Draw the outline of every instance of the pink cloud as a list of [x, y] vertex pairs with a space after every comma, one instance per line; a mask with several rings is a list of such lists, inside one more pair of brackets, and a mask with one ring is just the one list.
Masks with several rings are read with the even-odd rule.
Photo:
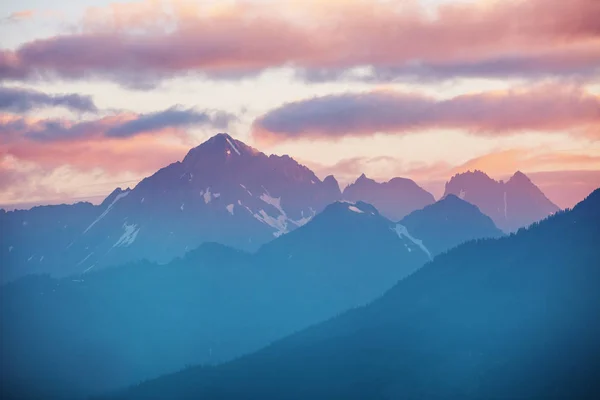
[[83, 141], [96, 138], [123, 138], [153, 133], [177, 132], [184, 128], [199, 126], [205, 126], [217, 129], [226, 129], [237, 117], [227, 112], [210, 110], [204, 111], [176, 106], [162, 111], [144, 114], [136, 114], [123, 112], [108, 116], [90, 120], [76, 121], [64, 119], [37, 119], [29, 117], [19, 117], [9, 114], [0, 114], [0, 142], [9, 143], [13, 141], [25, 140], [41, 142], [52, 142]]
[[182, 2], [147, 2], [114, 5], [90, 11], [81, 32], [42, 39], [24, 44], [14, 51], [5, 50], [0, 56], [0, 79], [26, 79], [57, 76], [63, 78], [99, 77], [113, 79], [132, 86], [146, 87], [161, 78], [192, 72], [231, 78], [259, 73], [271, 67], [292, 66], [305, 71], [307, 76], [321, 75], [337, 78], [338, 73], [352, 67], [369, 65], [375, 68], [373, 78], [390, 79], [398, 75], [437, 78], [460, 76], [503, 76], [516, 74], [520, 71], [527, 75], [589, 75], [597, 73], [600, 59], [600, 30], [597, 22], [600, 18], [600, 3], [594, 0], [531, 0], [451, 4], [439, 6], [435, 17], [429, 16], [413, 2], [379, 2], [354, 0], [333, 2], [303, 1], [272, 3], [267, 7], [259, 3], [237, 2], [230, 5], [209, 6]]
[[87, 171], [98, 169], [114, 173], [126, 171], [140, 173], [152, 172], [163, 166], [182, 158], [188, 149], [184, 144], [176, 144], [168, 145], [156, 138], [143, 137], [124, 140], [113, 139], [107, 140], [94, 140], [60, 143], [18, 142], [0, 147], [0, 154], [7, 154], [15, 157], [20, 160], [31, 161], [45, 168], [54, 168], [64, 165], [68, 165], [78, 169]]
[[113, 115], [87, 120], [76, 121], [65, 119], [40, 119], [34, 117], [0, 113], [0, 158], [9, 156], [21, 161], [33, 163], [44, 168], [51, 169], [66, 165], [82, 170], [88, 171], [98, 169], [112, 173], [125, 172], [148, 173], [182, 157], [188, 149], [185, 130], [191, 127], [207, 127], [211, 129], [226, 128], [235, 117], [230, 114], [213, 110], [205, 111], [174, 107], [169, 109], [153, 113], [139, 114], [121, 112]]
[[378, 132], [392, 134], [407, 134], [424, 130], [440, 128], [463, 130], [476, 135], [487, 136], [507, 135], [525, 131], [562, 132], [577, 129], [583, 134], [596, 139], [600, 138], [600, 98], [579, 88], [553, 85], [545, 85], [526, 89], [468, 94], [441, 100], [412, 93], [404, 93], [389, 91], [377, 91], [357, 94], [351, 93], [318, 97], [286, 104], [265, 114], [253, 123], [253, 134], [258, 141], [265, 144], [299, 138], [322, 139], [333, 139], [350, 136], [368, 136]]

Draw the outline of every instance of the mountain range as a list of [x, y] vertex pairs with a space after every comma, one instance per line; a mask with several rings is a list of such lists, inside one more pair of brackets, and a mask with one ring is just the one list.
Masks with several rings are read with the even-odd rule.
[[[501, 235], [490, 220], [475, 207], [453, 196], [448, 197], [408, 216], [397, 224], [380, 215], [376, 208], [366, 203], [341, 201], [333, 203], [303, 226], [264, 245], [253, 254], [215, 243], [206, 243], [165, 265], [142, 261], [58, 279], [47, 276], [29, 276], [4, 286], [0, 292], [1, 362], [12, 366], [0, 374], [2, 382], [9, 382], [16, 393], [35, 386], [38, 397], [69, 398], [111, 390], [197, 364], [211, 365], [227, 361], [259, 349], [280, 338], [376, 299], [397, 282], [416, 271], [436, 255], [466, 241]], [[79, 359], [88, 360], [76, 369], [67, 368]], [[461, 229], [451, 229], [460, 219]], [[413, 229], [423, 240], [412, 236]], [[44, 340], [39, 340], [39, 332], [44, 332]]]
[[161, 263], [167, 262], [204, 242], [217, 242], [252, 252], [265, 243], [306, 223], [329, 204], [341, 198], [340, 186], [332, 176], [322, 181], [311, 171], [287, 156], [268, 156], [225, 134], [218, 134], [189, 152], [181, 162], [173, 163], [141, 181], [133, 190], [117, 189], [98, 207], [83, 203], [72, 206], [58, 206], [36, 207], [28, 211], [5, 212], [0, 215], [0, 223], [10, 234], [1, 238], [0, 248], [2, 259], [8, 261], [1, 272], [3, 282], [27, 273], [50, 273], [55, 276], [63, 276], [144, 258]]
[[396, 285], [378, 300], [295, 334], [251, 355], [214, 367], [196, 367], [141, 384], [110, 397], [116, 399], [208, 398], [213, 399], [393, 399], [408, 398], [431, 399], [597, 399], [600, 389], [597, 373], [600, 369], [600, 263], [600, 188], [570, 211], [560, 212], [513, 235], [494, 240], [473, 241], [450, 250]]
[[[572, 289], [582, 281], [582, 298], [594, 301], [594, 240], [598, 239], [599, 191], [570, 211], [559, 211], [527, 177], [518, 171], [507, 183], [495, 181], [479, 170], [454, 176], [446, 185], [446, 194], [437, 201], [410, 179], [396, 178], [381, 184], [363, 175], [342, 191], [332, 175], [323, 180], [288, 156], [266, 155], [225, 134], [218, 134], [189, 152], [182, 161], [166, 166], [131, 189], [116, 189], [98, 206], [87, 203], [42, 207], [0, 213], [0, 277], [0, 381], [3, 398], [75, 399], [106, 393], [146, 380], [150, 381], [116, 394], [134, 398], [391, 398], [403, 397], [488, 398], [496, 391], [506, 397], [549, 393], [538, 383], [555, 371], [557, 360], [543, 355], [537, 344], [566, 345], [560, 332], [571, 335], [580, 331], [555, 330], [562, 318], [572, 330], [588, 322], [595, 328], [592, 310], [579, 303]], [[533, 384], [523, 391], [511, 371], [526, 368], [519, 362], [530, 359], [548, 363], [548, 369], [531, 378]], [[517, 331], [521, 325], [527, 330], [522, 338]], [[527, 341], [536, 334], [539, 342]]]
[[[207, 243], [166, 265], [140, 262], [61, 279], [39, 276], [25, 277], [0, 289], [1, 362], [12, 367], [0, 371], [1, 382], [10, 382], [14, 391], [19, 392], [35, 387], [39, 391], [36, 395], [43, 398], [74, 397], [99, 393], [180, 369], [189, 364], [212, 364], [230, 360], [261, 348], [278, 339], [352, 308], [364, 305], [381, 295], [396, 282], [415, 271], [430, 259], [422, 244], [394, 228], [395, 224], [381, 216], [374, 207], [364, 203], [337, 202], [330, 205], [306, 225], [263, 246], [254, 255], [219, 244]], [[75, 369], [68, 367], [79, 363], [77, 359], [86, 361]]]
[[[0, 211], [0, 256], [3, 262], [0, 272], [0, 282], [7, 282], [29, 274], [50, 274], [56, 277], [63, 277], [143, 259], [159, 263], [166, 263], [207, 242], [216, 242], [252, 253], [264, 244], [305, 224], [328, 205], [338, 200], [361, 201], [374, 205], [385, 218], [398, 222], [409, 214], [434, 203], [434, 197], [409, 179], [397, 178], [380, 184], [363, 175], [341, 192], [338, 183], [332, 175], [321, 180], [309, 169], [287, 156], [268, 156], [226, 134], [218, 134], [189, 152], [182, 161], [166, 166], [143, 180], [132, 189], [115, 189], [98, 207], [88, 203], [53, 206], [39, 206], [28, 210]], [[506, 183], [496, 182], [480, 171], [454, 176], [446, 186], [446, 195], [454, 194], [475, 205], [504, 231], [509, 232], [541, 219], [558, 210], [523, 174], [518, 173]], [[467, 237], [457, 236], [459, 242]]]

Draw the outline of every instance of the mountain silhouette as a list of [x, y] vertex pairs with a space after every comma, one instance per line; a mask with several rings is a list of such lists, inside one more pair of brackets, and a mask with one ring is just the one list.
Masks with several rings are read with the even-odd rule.
[[453, 194], [466, 201], [475, 205], [485, 214], [492, 218], [497, 227], [506, 232], [512, 232], [538, 221], [559, 210], [526, 175], [518, 171], [506, 182], [494, 180], [483, 172], [478, 170], [455, 175], [447, 182], [444, 195]]
[[0, 276], [2, 283], [30, 273], [48, 273], [60, 277], [145, 258], [152, 261], [165, 263], [205, 242], [216, 242], [252, 252], [265, 243], [304, 224], [331, 203], [342, 198], [339, 187], [333, 176], [322, 181], [311, 171], [287, 156], [268, 156], [225, 134], [218, 134], [190, 151], [181, 162], [173, 163], [141, 181], [135, 188], [126, 190], [116, 189], [98, 207], [86, 203], [70, 206], [37, 207], [28, 211], [7, 212], [0, 214], [0, 225], [11, 233], [0, 238], [0, 254], [5, 261]]
[[14, 392], [24, 397], [51, 398], [76, 398], [111, 390], [181, 369], [190, 364], [213, 364], [230, 360], [260, 349], [273, 341], [378, 298], [396, 282], [415, 271], [430, 259], [420, 246], [395, 229], [395, 224], [381, 216], [373, 206], [363, 203], [335, 202], [305, 225], [265, 245], [254, 255], [216, 243], [205, 243], [165, 266], [144, 261], [57, 280], [48, 276], [29, 276], [3, 286], [0, 292], [0, 363], [11, 367], [0, 369], [0, 379], [7, 384], [4, 395]]
[[379, 183], [372, 179], [367, 178], [363, 173], [356, 181], [345, 188], [343, 192], [343, 198], [350, 201], [363, 201], [373, 205], [387, 218], [393, 221], [398, 221], [413, 211], [417, 210], [434, 203], [435, 199], [431, 194], [420, 187], [412, 180], [404, 178], [394, 178], [387, 182]]
[[477, 207], [450, 194], [435, 203], [424, 208], [413, 212], [398, 222], [407, 228], [412, 235], [422, 240], [424, 244], [431, 252], [433, 256], [439, 254], [467, 241], [486, 238], [497, 238], [504, 234], [497, 228], [491, 218], [481, 212]]
[[598, 375], [600, 366], [600, 252], [600, 188], [571, 210], [563, 211], [507, 237], [469, 242], [441, 255], [409, 277], [401, 281], [381, 298], [372, 303], [295, 334], [256, 353], [216, 367], [197, 367], [141, 384], [110, 398], [119, 399], [203, 398], [234, 399], [387, 399], [408, 398], [431, 399], [571, 399], [597, 399], [600, 394]]

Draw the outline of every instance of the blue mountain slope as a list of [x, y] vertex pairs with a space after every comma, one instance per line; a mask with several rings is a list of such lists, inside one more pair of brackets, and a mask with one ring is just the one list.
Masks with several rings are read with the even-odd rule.
[[166, 265], [140, 262], [59, 280], [43, 276], [25, 278], [0, 288], [0, 362], [11, 367], [0, 369], [4, 397], [13, 392], [26, 397], [56, 398], [62, 395], [78, 397], [110, 390], [181, 369], [190, 364], [212, 364], [226, 361], [257, 350], [284, 336], [368, 302], [380, 296], [396, 282], [417, 269], [428, 260], [427, 255], [407, 238], [398, 236], [391, 222], [380, 216], [374, 208], [366, 204], [334, 203], [304, 226], [271, 242], [254, 255], [213, 243], [207, 243]]
[[441, 255], [414, 274], [399, 283], [379, 300], [282, 340], [257, 353], [214, 368], [193, 368], [133, 387], [111, 398], [126, 399], [208, 398], [213, 399], [390, 399], [409, 398], [432, 399], [597, 399], [600, 395], [600, 345], [597, 339], [600, 334], [600, 234], [600, 188], [570, 211], [562, 212], [508, 237], [467, 243]]

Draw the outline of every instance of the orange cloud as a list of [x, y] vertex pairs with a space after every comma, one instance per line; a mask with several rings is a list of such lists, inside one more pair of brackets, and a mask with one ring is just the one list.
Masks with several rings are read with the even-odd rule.
[[131, 182], [125, 185], [135, 184], [141, 177], [150, 175], [162, 167], [183, 158], [190, 147], [180, 141], [168, 140], [162, 136], [143, 135], [125, 138], [109, 138], [97, 137], [75, 141], [41, 142], [22, 140], [0, 145], [0, 203], [21, 203], [35, 201], [42, 204], [51, 201], [69, 201], [74, 198], [109, 193], [121, 181], [127, 179]]
[[460, 173], [471, 170], [481, 170], [493, 176], [500, 177], [511, 174], [516, 170], [527, 171], [564, 170], [600, 170], [600, 153], [589, 153], [566, 151], [547, 151], [537, 152], [530, 149], [510, 149], [489, 153], [472, 159], [463, 164], [452, 169], [452, 174]]
[[68, 165], [81, 170], [88, 170], [99, 169], [113, 173], [126, 171], [140, 173], [145, 173], [154, 171], [165, 165], [182, 158], [189, 149], [186, 145], [179, 143], [170, 143], [155, 137], [136, 137], [125, 140], [113, 139], [105, 140], [91, 139], [93, 140], [61, 143], [22, 142], [5, 145], [0, 148], [0, 154], [12, 155], [20, 160], [31, 161], [45, 168], [54, 168], [64, 165]]
[[9, 22], [18, 22], [26, 20], [33, 18], [36, 13], [34, 10], [21, 10], [23, 11], [19, 11], [11, 13], [5, 20]]
[[528, 176], [546, 195], [550, 199], [561, 208], [571, 208], [596, 189], [600, 188], [600, 170], [568, 170], [566, 171], [546, 171], [529, 173]]

